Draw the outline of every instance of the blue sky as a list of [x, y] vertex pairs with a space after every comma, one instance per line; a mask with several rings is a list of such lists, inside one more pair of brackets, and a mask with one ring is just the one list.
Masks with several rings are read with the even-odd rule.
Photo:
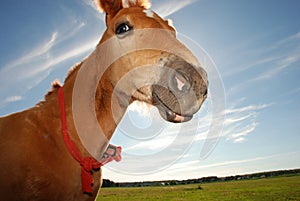
[[[226, 100], [224, 127], [216, 145], [206, 159], [200, 159], [200, 153], [208, 133], [211, 108], [210, 97], [193, 122], [179, 126], [161, 122], [155, 109], [151, 109], [149, 114], [135, 107], [131, 109], [113, 137], [112, 142], [122, 146], [125, 153], [135, 156], [132, 160], [124, 158], [120, 164], [113, 164], [104, 169], [104, 177], [117, 181], [130, 181], [196, 178], [206, 176], [222, 176], [281, 169], [300, 168], [300, 162], [300, 53], [300, 2], [296, 0], [277, 1], [271, 0], [243, 0], [185, 0], [155, 0], [152, 9], [166, 18], [172, 19], [178, 32], [191, 39], [204, 49], [213, 60], [223, 82]], [[105, 28], [103, 18], [88, 0], [63, 0], [41, 1], [28, 0], [19, 2], [2, 1], [0, 8], [1, 35], [0, 40], [0, 115], [2, 116], [34, 106], [50, 88], [51, 82], [56, 79], [63, 81], [69, 69], [93, 51]], [[162, 163], [175, 156], [164, 152], [156, 157], [155, 153], [159, 153], [174, 142], [179, 130], [186, 135], [192, 129], [193, 138], [180, 156], [168, 163]], [[134, 128], [145, 131], [138, 135], [133, 132], [128, 136], [124, 130], [129, 129], [128, 122], [135, 123]], [[145, 155], [155, 155], [153, 164], [144, 160]], [[159, 136], [151, 135], [150, 131], [159, 132]], [[150, 167], [151, 174], [144, 170]], [[129, 167], [123, 172], [122, 167]]]

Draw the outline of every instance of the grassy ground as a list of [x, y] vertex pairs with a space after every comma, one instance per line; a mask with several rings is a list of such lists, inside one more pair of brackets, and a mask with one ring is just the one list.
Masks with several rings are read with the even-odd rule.
[[154, 187], [124, 188], [102, 188], [97, 201], [153, 201], [151, 200], [167, 201], [200, 200], [241, 200], [250, 200], [257, 201], [261, 200], [270, 201], [292, 201], [300, 201], [300, 176], [280, 177], [252, 180], [234, 181], [202, 184], [182, 185], [176, 186]]

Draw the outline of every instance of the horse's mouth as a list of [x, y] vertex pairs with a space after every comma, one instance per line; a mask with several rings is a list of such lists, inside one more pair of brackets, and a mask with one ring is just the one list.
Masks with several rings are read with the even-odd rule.
[[[154, 106], [157, 108], [162, 118], [167, 121], [174, 123], [181, 123], [189, 121], [193, 118], [193, 115], [188, 114], [184, 114], [178, 111], [180, 111], [181, 110], [177, 108], [177, 113], [174, 108], [172, 110], [172, 106], [168, 106], [168, 104], [171, 105], [178, 101], [176, 101], [176, 100], [170, 91], [166, 92], [167, 90], [161, 91], [163, 90], [157, 91], [153, 91], [153, 87], [146, 86], [135, 91], [134, 96], [133, 94], [133, 99], [136, 100], [140, 101], [145, 102]], [[166, 101], [161, 100], [167, 98], [164, 96], [173, 96], [174, 100], [167, 103], [166, 102]], [[150, 92], [153, 95], [149, 95]]]
[[175, 112], [162, 102], [159, 97], [156, 93], [153, 93], [153, 101], [155, 102], [155, 106], [157, 107], [162, 118], [166, 120], [167, 121], [175, 123], [181, 123], [186, 122], [192, 119], [193, 117], [193, 115], [189, 115], [179, 114]]

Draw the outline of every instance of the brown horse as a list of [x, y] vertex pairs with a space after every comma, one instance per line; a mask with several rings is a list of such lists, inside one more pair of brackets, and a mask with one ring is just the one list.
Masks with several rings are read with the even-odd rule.
[[[108, 140], [112, 137], [117, 125], [125, 112], [127, 105], [136, 100], [145, 102], [157, 107], [161, 115], [165, 120], [178, 123], [188, 121], [200, 108], [207, 95], [207, 81], [206, 74], [189, 50], [177, 40], [174, 28], [152, 11], [147, 10], [149, 6], [149, 2], [145, 0], [97, 0], [98, 7], [106, 13], [106, 21], [107, 29], [94, 52], [70, 72], [64, 83], [63, 90], [64, 107], [67, 128], [69, 136], [82, 155], [86, 157], [93, 157], [83, 144], [79, 136], [74, 122], [73, 107], [74, 86], [81, 69], [87, 64], [91, 68], [95, 67], [103, 70], [104, 61], [99, 54], [104, 43], [115, 37], [118, 45], [130, 38], [135, 30], [142, 30], [146, 28], [166, 30], [170, 33], [163, 42], [172, 41], [177, 48], [178, 55], [159, 49], [148, 48], [138, 51], [132, 51], [115, 60], [103, 73], [97, 84], [94, 100], [94, 108], [97, 121], [101, 127], [104, 134]], [[101, 169], [94, 170], [92, 176], [95, 182], [92, 186], [92, 193], [87, 194], [82, 192], [81, 171], [80, 165], [68, 150], [62, 135], [61, 113], [59, 106], [58, 93], [62, 88], [57, 82], [53, 87], [52, 91], [47, 94], [44, 101], [25, 111], [0, 118], [0, 200], [55, 200], [62, 201], [79, 200], [94, 200], [101, 185]], [[129, 75], [128, 72], [146, 64], [145, 73]], [[118, 52], [117, 46], [108, 46], [107, 53]], [[163, 70], [154, 66], [168, 66], [168, 70]], [[120, 85], [122, 78], [127, 76], [131, 77]], [[142, 86], [136, 83], [149, 83]], [[139, 82], [147, 78], [148, 82]], [[93, 139], [96, 143], [98, 139]]]

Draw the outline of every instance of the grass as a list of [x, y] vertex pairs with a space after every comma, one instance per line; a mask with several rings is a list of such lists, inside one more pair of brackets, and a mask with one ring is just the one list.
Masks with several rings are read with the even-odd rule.
[[201, 184], [181, 185], [175, 186], [153, 187], [122, 188], [105, 188], [101, 189], [100, 194], [96, 201], [152, 201], [154, 200], [165, 201], [206, 200], [225, 200], [231, 201], [236, 200], [271, 201], [300, 201], [300, 175], [295, 175], [297, 176], [268, 178], [253, 180], [247, 180], [226, 182], [222, 182]]

